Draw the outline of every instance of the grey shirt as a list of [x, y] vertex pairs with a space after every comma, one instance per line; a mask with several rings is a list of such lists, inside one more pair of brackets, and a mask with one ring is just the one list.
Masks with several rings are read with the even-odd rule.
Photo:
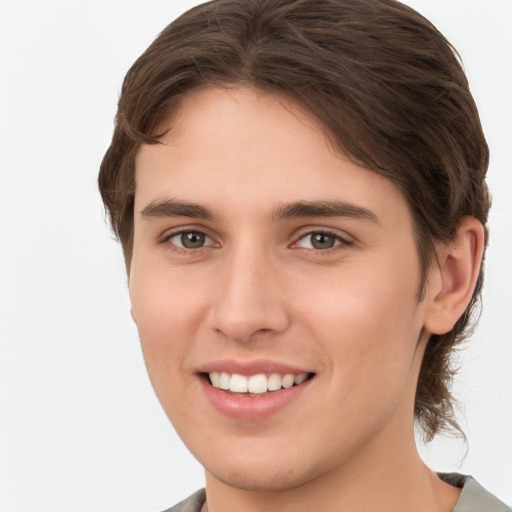
[[[492, 494], [484, 489], [477, 481], [470, 476], [461, 475], [456, 473], [440, 474], [439, 477], [446, 482], [457, 487], [462, 488], [462, 492], [458, 502], [452, 512], [511, 512], [511, 508], [507, 506]], [[206, 497], [205, 490], [201, 489], [185, 500], [164, 512], [200, 512]]]

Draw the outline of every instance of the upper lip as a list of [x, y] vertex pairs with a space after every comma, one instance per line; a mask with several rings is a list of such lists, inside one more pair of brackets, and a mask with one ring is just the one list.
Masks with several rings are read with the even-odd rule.
[[259, 374], [270, 374], [274, 373], [283, 374], [292, 374], [296, 375], [306, 373], [313, 373], [310, 369], [287, 363], [266, 359], [243, 360], [237, 359], [220, 359], [207, 362], [201, 365], [197, 369], [198, 373], [209, 373], [214, 371], [221, 372], [225, 372], [231, 374], [238, 374], [247, 376]]

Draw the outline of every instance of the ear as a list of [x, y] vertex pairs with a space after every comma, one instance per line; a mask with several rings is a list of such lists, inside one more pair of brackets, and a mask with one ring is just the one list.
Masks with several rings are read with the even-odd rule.
[[432, 271], [432, 279], [427, 294], [429, 302], [425, 319], [425, 327], [431, 334], [444, 334], [450, 331], [464, 312], [470, 301], [480, 272], [485, 244], [485, 230], [481, 223], [473, 217], [464, 217], [459, 224], [455, 238], [446, 244], [440, 244], [438, 248], [438, 263]]

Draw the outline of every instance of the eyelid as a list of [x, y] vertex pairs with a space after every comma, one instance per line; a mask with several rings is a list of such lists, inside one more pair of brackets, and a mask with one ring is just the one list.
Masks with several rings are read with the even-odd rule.
[[[219, 245], [209, 231], [203, 227], [195, 226], [194, 225], [186, 226], [181, 225], [181, 226], [166, 230], [158, 239], [158, 243], [171, 245], [175, 250], [184, 251], [188, 253], [217, 245]], [[182, 247], [170, 241], [173, 238], [183, 234], [184, 233], [189, 233], [192, 232], [203, 234], [209, 242], [202, 246], [194, 249]]]
[[213, 241], [209, 236], [204, 233], [198, 231], [192, 230], [186, 230], [179, 232], [173, 233], [166, 238], [166, 240], [182, 249], [192, 250], [194, 250], [189, 248], [183, 247], [180, 245], [175, 244], [174, 242], [170, 242], [171, 239], [174, 239], [179, 237], [185, 233], [194, 233], [203, 234], [205, 239], [205, 244], [197, 248], [202, 248], [211, 246], [212, 244], [207, 242], [213, 242]]
[[[170, 245], [176, 250], [186, 251], [187, 253], [214, 246], [220, 247], [220, 243], [216, 241], [215, 237], [211, 234], [210, 230], [203, 226], [191, 225], [181, 225], [164, 231], [158, 238], [157, 243], [166, 244]], [[326, 227], [307, 226], [302, 228], [299, 233], [294, 236], [294, 240], [289, 247], [298, 247], [299, 242], [309, 236], [316, 234], [322, 234], [335, 238], [337, 243], [332, 248], [326, 249], [309, 249], [319, 252], [327, 252], [341, 245], [346, 246], [352, 245], [356, 242], [352, 236], [332, 228]], [[193, 249], [182, 247], [169, 240], [187, 232], [195, 232], [203, 234], [207, 240], [206, 244], [198, 248]]]
[[306, 238], [315, 234], [320, 234], [330, 236], [336, 239], [336, 244], [332, 247], [327, 249], [323, 249], [307, 248], [305, 249], [313, 250], [319, 252], [327, 252], [334, 249], [340, 245], [345, 246], [354, 245], [354, 238], [347, 234], [343, 234], [338, 231], [331, 228], [321, 227], [308, 227], [307, 230], [303, 230], [296, 236], [294, 241], [291, 247], [298, 247], [298, 243], [302, 240]]

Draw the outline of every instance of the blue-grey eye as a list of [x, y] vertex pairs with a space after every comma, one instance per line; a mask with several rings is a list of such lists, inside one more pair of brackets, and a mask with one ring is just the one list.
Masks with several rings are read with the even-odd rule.
[[185, 248], [192, 249], [202, 247], [205, 243], [206, 236], [203, 233], [193, 231], [181, 233], [180, 238], [181, 243]]
[[302, 237], [299, 241], [297, 245], [303, 248], [313, 249], [318, 250], [325, 250], [330, 249], [337, 245], [341, 244], [341, 239], [337, 236], [329, 233], [323, 232], [314, 232], [306, 235]]
[[167, 240], [178, 247], [189, 249], [195, 249], [203, 247], [211, 242], [208, 236], [203, 233], [199, 231], [183, 231], [175, 234], [169, 237]]
[[337, 241], [335, 237], [331, 235], [323, 233], [316, 233], [311, 235], [311, 242], [312, 246], [316, 249], [328, 249], [333, 247]]

